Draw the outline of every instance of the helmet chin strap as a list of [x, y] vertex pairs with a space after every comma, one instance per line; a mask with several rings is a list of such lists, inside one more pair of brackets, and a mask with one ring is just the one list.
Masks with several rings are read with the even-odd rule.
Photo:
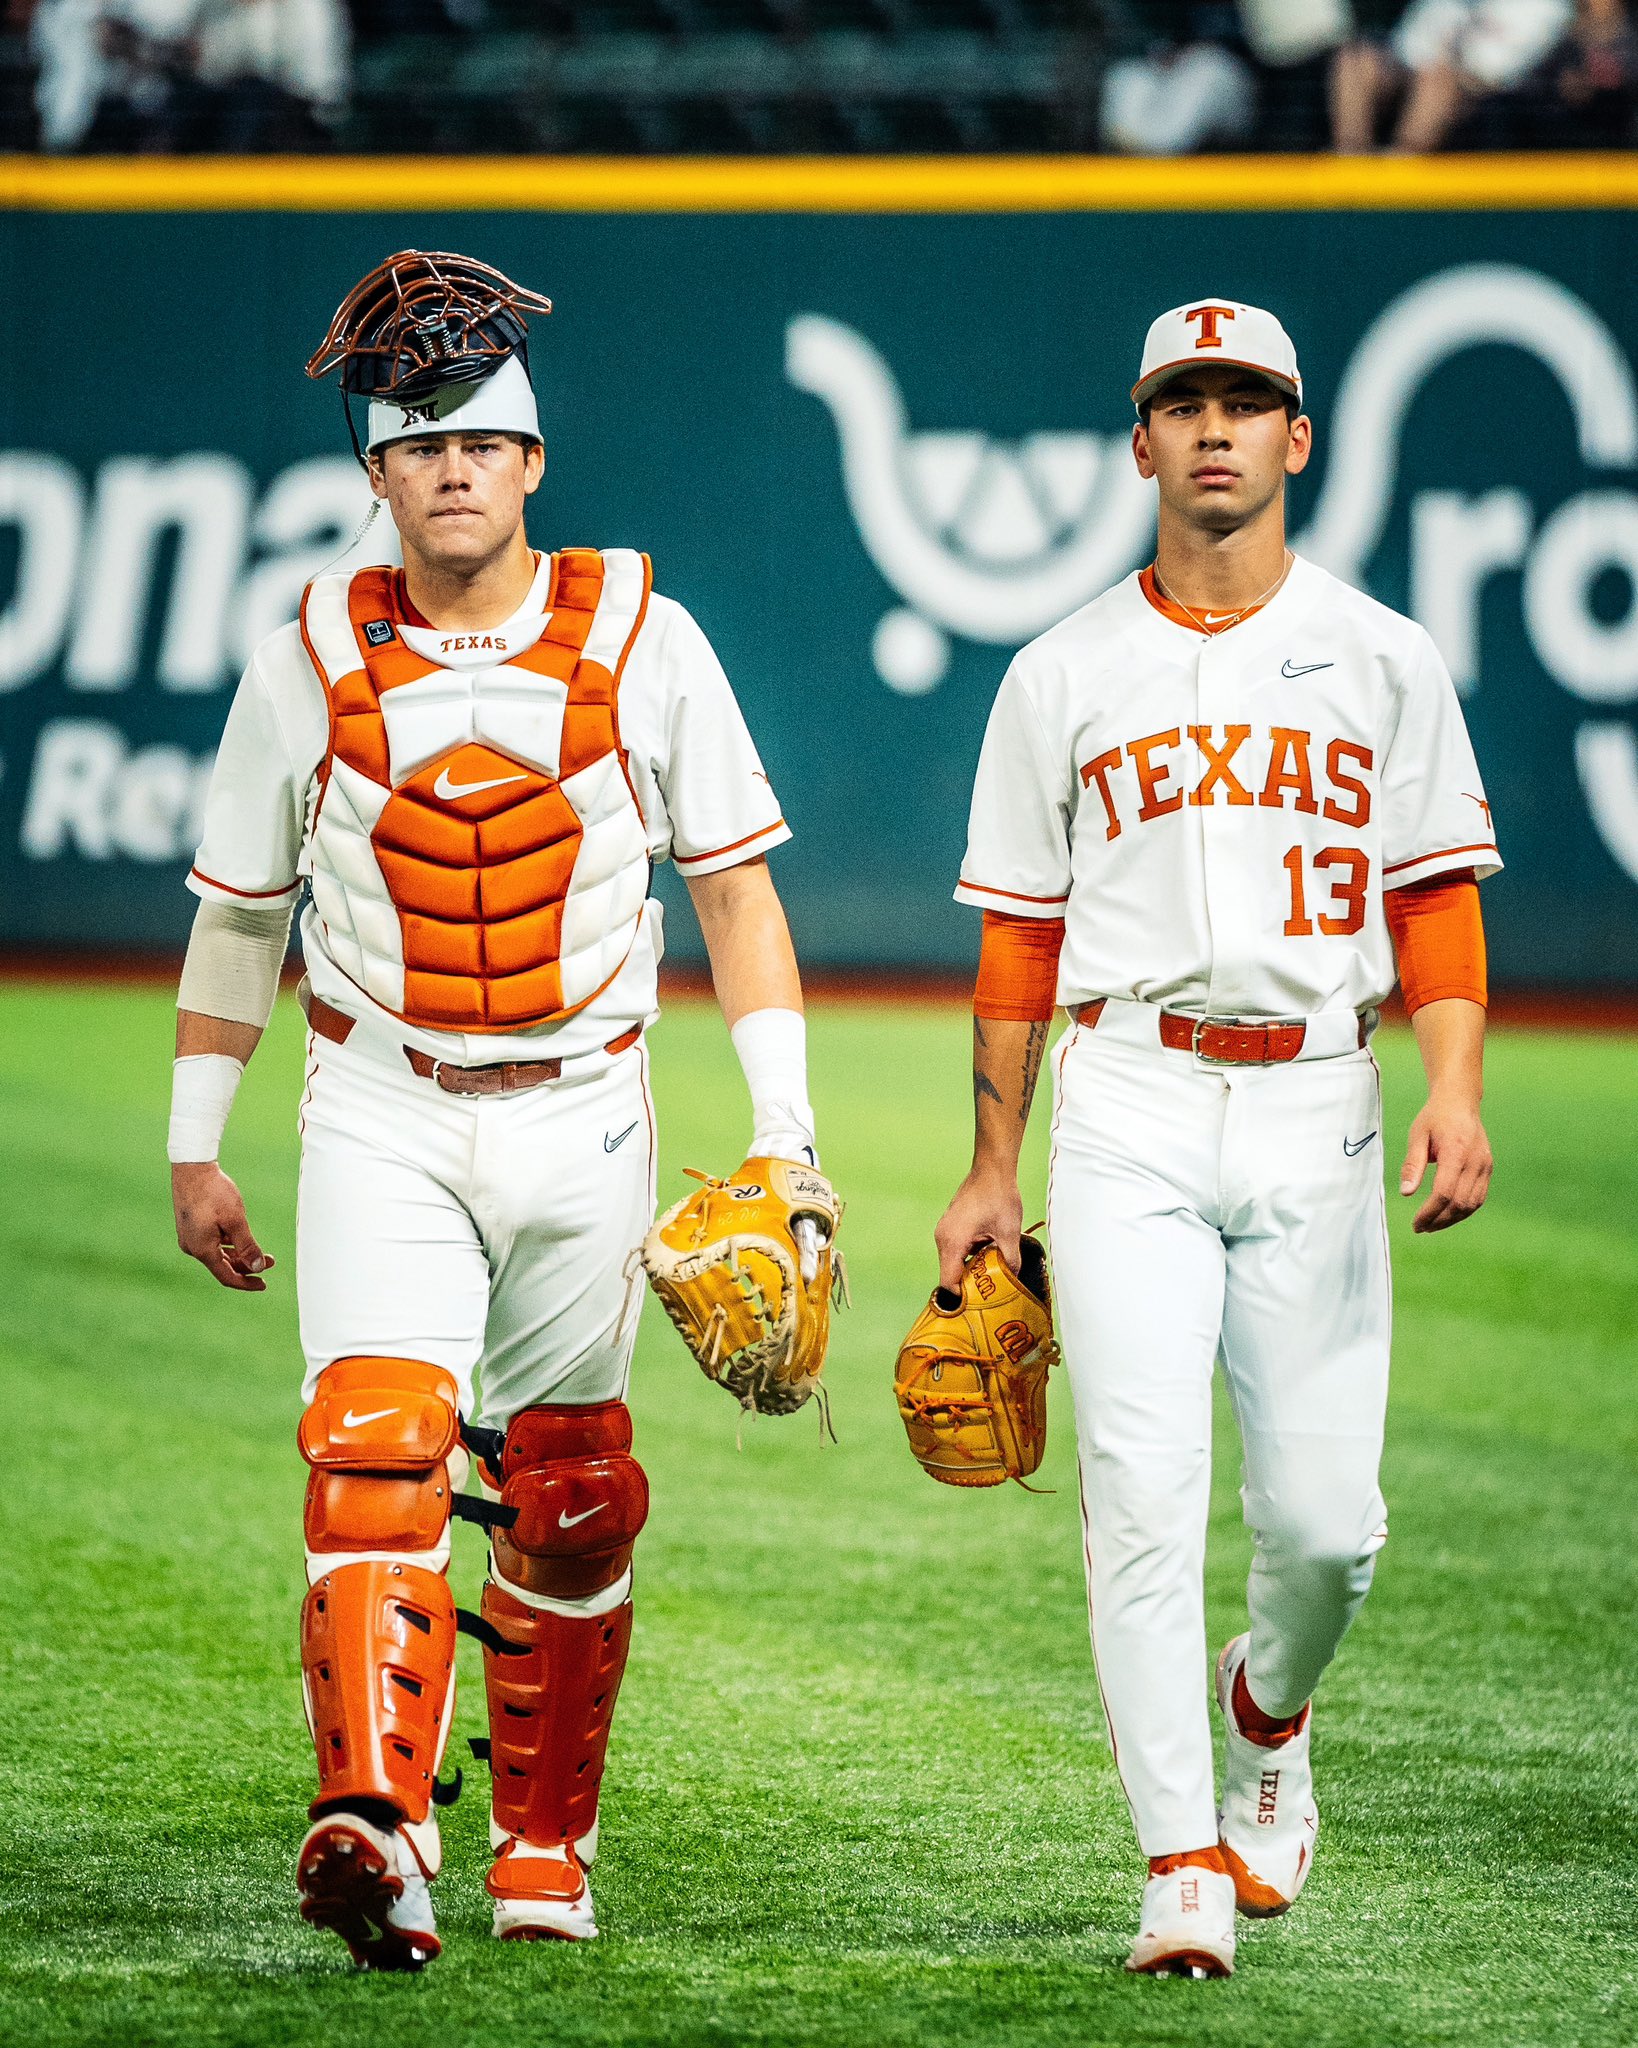
[[344, 415], [354, 455], [361, 467], [368, 473], [368, 458], [359, 438], [351, 408], [350, 394], [345, 386], [341, 387]]

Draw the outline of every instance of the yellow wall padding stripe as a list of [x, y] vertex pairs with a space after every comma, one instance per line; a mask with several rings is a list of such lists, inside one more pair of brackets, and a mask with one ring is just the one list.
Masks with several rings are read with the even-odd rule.
[[1520, 156], [1461, 155], [1431, 158], [1247, 157], [1135, 160], [1102, 157], [734, 158], [46, 158], [0, 156], [0, 209], [93, 212], [221, 210], [347, 212], [468, 211], [898, 213], [1171, 211], [1623, 209], [1638, 206], [1638, 152]]

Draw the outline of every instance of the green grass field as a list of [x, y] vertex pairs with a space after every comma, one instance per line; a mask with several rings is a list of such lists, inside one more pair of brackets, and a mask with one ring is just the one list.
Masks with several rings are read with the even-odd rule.
[[[585, 1947], [504, 1947], [487, 1938], [483, 1785], [452, 1810], [439, 1904], [446, 1954], [421, 1980], [362, 1977], [294, 1916], [292, 1866], [312, 1774], [294, 1655], [301, 1571], [292, 1226], [300, 1021], [289, 1001], [244, 1088], [225, 1155], [281, 1268], [265, 1299], [221, 1293], [173, 1249], [162, 1150], [172, 1012], [162, 992], [0, 986], [0, 1338], [8, 1438], [0, 2041], [11, 2043], [495, 2044], [1161, 2044], [1575, 2044], [1638, 2040], [1638, 1654], [1634, 1647], [1638, 1048], [1631, 1039], [1497, 1035], [1488, 1118], [1501, 1164], [1490, 1209], [1459, 1232], [1414, 1242], [1396, 1214], [1398, 1337], [1386, 1483], [1394, 1528], [1373, 1596], [1320, 1697], [1316, 1744], [1325, 1821], [1316, 1876], [1290, 1918], [1249, 1928], [1231, 1984], [1134, 1981], [1121, 1974], [1142, 1873], [1104, 1740], [1086, 1637], [1066, 1387], [1056, 1385], [1043, 1498], [937, 1489], [910, 1462], [889, 1393], [892, 1352], [929, 1281], [929, 1228], [965, 1162], [967, 1025], [957, 1009], [833, 1006], [813, 1017], [813, 1065], [828, 1164], [846, 1193], [855, 1308], [838, 1327], [830, 1372], [840, 1446], [822, 1445], [816, 1413], [746, 1428], [651, 1312], [632, 1395], [654, 1511], [639, 1551], [636, 1641], [611, 1755], [596, 1885], [605, 1938]], [[685, 1164], [732, 1164], [746, 1121], [727, 1037], [708, 1007], [682, 1003], [654, 1035], [669, 1200]], [[1238, 1627], [1246, 1552], [1228, 1431], [1220, 1435], [1209, 1593], [1216, 1637]], [[1390, 1096], [1388, 1159], [1420, 1097], [1408, 1033], [1379, 1040]], [[477, 1651], [466, 1644], [459, 1734], [482, 1731]], [[474, 1595], [481, 1540], [457, 1532], [457, 1590]]]

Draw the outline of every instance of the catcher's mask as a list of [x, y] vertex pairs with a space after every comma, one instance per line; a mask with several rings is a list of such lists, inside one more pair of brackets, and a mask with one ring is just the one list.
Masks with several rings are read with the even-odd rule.
[[551, 300], [518, 285], [490, 266], [456, 253], [407, 250], [391, 255], [352, 290], [336, 311], [325, 338], [305, 366], [314, 380], [338, 372], [355, 452], [364, 460], [348, 400], [355, 393], [370, 399], [367, 447], [373, 450], [392, 440], [439, 431], [506, 431], [541, 440], [527, 368], [526, 316], [551, 313]]

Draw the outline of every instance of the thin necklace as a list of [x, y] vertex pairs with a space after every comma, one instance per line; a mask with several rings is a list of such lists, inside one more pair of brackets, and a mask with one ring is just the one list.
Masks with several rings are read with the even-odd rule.
[[1281, 573], [1267, 590], [1238, 610], [1221, 613], [1200, 614], [1168, 590], [1160, 581], [1157, 569], [1154, 574], [1154, 580], [1161, 593], [1198, 624], [1202, 631], [1209, 633], [1232, 626], [1266, 602], [1284, 584], [1295, 559], [1290, 550], [1285, 550]]

